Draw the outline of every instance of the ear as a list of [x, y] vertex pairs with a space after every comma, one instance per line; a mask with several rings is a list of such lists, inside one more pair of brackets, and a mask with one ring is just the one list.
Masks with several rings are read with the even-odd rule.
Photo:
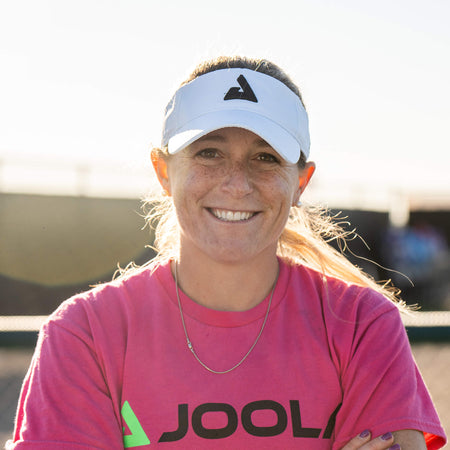
[[151, 161], [156, 174], [160, 184], [166, 194], [170, 195], [170, 185], [169, 181], [168, 172], [167, 162], [162, 153], [159, 149], [153, 149], [151, 152]]
[[316, 167], [315, 162], [309, 161], [311, 162], [307, 162], [304, 169], [300, 170], [299, 175], [299, 183], [297, 191], [295, 196], [293, 206], [297, 205], [301, 195], [304, 191], [309, 183], [315, 171]]

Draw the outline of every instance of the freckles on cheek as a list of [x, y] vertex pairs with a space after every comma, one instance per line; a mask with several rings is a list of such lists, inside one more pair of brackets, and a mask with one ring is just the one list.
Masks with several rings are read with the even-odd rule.
[[211, 190], [214, 182], [217, 182], [217, 176], [213, 175], [211, 170], [205, 170], [205, 168], [195, 168], [195, 170], [188, 171], [178, 185], [179, 193], [188, 201], [197, 200], [204, 196], [207, 192]]
[[274, 194], [272, 195], [281, 196], [280, 199], [286, 197], [291, 197], [295, 189], [294, 181], [292, 177], [284, 176], [277, 175], [272, 173], [267, 173], [269, 174], [265, 174], [259, 178], [259, 183], [263, 186], [267, 187], [268, 190]]
[[195, 184], [203, 186], [210, 185], [220, 179], [224, 174], [224, 168], [219, 168], [205, 167], [199, 166], [201, 167], [197, 167], [188, 174], [187, 181], [191, 184]]

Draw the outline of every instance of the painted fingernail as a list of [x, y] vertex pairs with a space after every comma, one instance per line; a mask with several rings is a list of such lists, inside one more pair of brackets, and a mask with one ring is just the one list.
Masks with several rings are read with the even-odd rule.
[[401, 446], [398, 444], [394, 444], [393, 446], [389, 447], [389, 449], [387, 450], [401, 450]]
[[382, 441], [383, 440], [387, 440], [386, 441], [391, 439], [393, 437], [392, 433], [389, 432], [381, 436]]
[[364, 431], [360, 433], [359, 437], [361, 438], [365, 438], [369, 436], [370, 435], [370, 431], [368, 430], [364, 430]]

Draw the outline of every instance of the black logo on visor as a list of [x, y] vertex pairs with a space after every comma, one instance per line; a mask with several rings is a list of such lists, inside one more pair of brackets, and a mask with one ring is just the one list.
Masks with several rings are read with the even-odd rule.
[[224, 97], [224, 100], [232, 100], [236, 99], [245, 100], [253, 102], [258, 102], [258, 101], [252, 89], [244, 76], [240, 75], [237, 79], [238, 84], [239, 83], [240, 87], [231, 87]]

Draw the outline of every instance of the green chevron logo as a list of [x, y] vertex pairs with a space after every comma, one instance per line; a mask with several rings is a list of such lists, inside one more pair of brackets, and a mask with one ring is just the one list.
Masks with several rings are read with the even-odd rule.
[[151, 444], [148, 438], [135, 414], [130, 406], [128, 401], [125, 401], [121, 410], [121, 415], [127, 426], [131, 434], [125, 436], [125, 427], [123, 427], [123, 438], [124, 448], [137, 447]]

